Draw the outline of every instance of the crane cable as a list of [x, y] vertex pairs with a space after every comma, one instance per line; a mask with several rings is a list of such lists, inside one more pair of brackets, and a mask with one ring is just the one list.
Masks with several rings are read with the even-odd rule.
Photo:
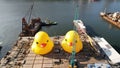
[[30, 13], [30, 15], [28, 19], [28, 22], [30, 22], [31, 17], [34, 6], [34, 0], [33, 1], [33, 5], [32, 3], [30, 10], [31, 8]]
[[[76, 40], [75, 35], [76, 37], [76, 32], [74, 32], [74, 38], [73, 43], [72, 54], [70, 58], [70, 64], [72, 68], [74, 68], [75, 64], [75, 60], [76, 48], [76, 43], [75, 45]], [[74, 7], [76, 7], [75, 12], [74, 20], [78, 20], [79, 16], [79, 10], [78, 12], [79, 5], [78, 4]], [[73, 30], [77, 31], [76, 30], [76, 27], [74, 25]], [[78, 2], [77, 1], [77, 3], [78, 3]]]
[[32, 4], [27, 12], [24, 17], [25, 18], [29, 15], [28, 19], [28, 23], [29, 23], [31, 18], [34, 7], [34, 1], [36, 0], [33, 0]]

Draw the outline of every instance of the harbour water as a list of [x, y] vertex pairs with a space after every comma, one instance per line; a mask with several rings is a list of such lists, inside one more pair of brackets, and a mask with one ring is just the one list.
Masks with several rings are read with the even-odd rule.
[[[120, 33], [120, 29], [117, 28], [111, 25], [101, 18], [99, 14], [102, 10], [103, 12], [106, 7], [108, 13], [109, 12], [113, 12], [120, 11], [120, 0], [78, 0], [79, 10], [79, 19], [80, 19], [84, 22], [87, 27], [88, 32], [91, 36], [95, 35], [103, 37], [120, 53]], [[27, 17], [28, 17], [27, 13], [28, 13], [30, 7], [33, 2], [33, 0], [0, 0], [0, 45], [3, 46], [3, 47], [0, 53], [0, 58], [4, 56], [5, 55], [7, 51], [9, 51], [17, 39], [22, 27], [21, 22], [22, 17], [26, 16]], [[77, 0], [40, 0], [35, 0], [34, 4], [34, 9], [32, 15], [32, 17], [40, 17], [43, 21], [46, 19], [50, 19], [50, 20], [58, 22], [58, 25], [49, 27], [42, 27], [42, 30], [46, 31], [50, 36], [59, 35], [65, 35], [66, 32], [73, 29], [73, 24], [72, 22], [74, 18], [75, 12], [76, 6], [75, 8], [76, 2]]]

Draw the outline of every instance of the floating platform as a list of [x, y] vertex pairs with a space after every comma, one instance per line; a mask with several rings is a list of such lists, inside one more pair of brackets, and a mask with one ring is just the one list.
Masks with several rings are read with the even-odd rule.
[[[64, 37], [65, 36], [61, 36], [57, 37], [51, 37], [51, 38], [54, 42], [55, 47], [54, 48], [49, 54], [45, 55], [38, 55], [34, 54], [31, 50], [31, 45], [33, 41], [34, 38], [32, 37], [20, 37], [16, 43], [13, 47], [11, 51], [7, 52], [6, 56], [1, 59], [1, 61], [0, 68], [22, 68], [20, 67], [25, 68], [32, 68], [30, 67], [35, 68], [68, 68], [69, 64], [69, 56], [70, 58], [71, 54], [67, 53], [63, 50], [62, 50], [61, 46], [61, 42]], [[95, 53], [95, 52], [91, 47], [89, 43], [83, 42], [84, 47], [82, 51], [80, 53], [76, 54], [77, 63], [78, 67], [83, 68], [87, 67], [87, 64], [97, 63], [99, 62], [103, 63], [107, 63], [107, 62], [103, 57], [99, 56], [96, 54]]]
[[102, 18], [109, 22], [111, 24], [115, 26], [120, 29], [120, 22], [112, 20], [112, 17], [109, 16], [109, 14], [114, 14], [112, 13], [107, 13], [101, 12], [100, 14]]

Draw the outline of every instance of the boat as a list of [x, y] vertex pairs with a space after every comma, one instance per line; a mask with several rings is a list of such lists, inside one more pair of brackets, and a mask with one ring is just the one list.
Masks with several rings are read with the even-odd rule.
[[115, 26], [119, 28], [120, 28], [120, 12], [109, 13], [105, 12], [101, 12], [100, 14], [103, 19], [104, 19]]
[[[6, 53], [6, 54], [0, 61], [0, 68], [88, 68], [98, 67], [98, 66], [102, 68], [107, 68], [118, 67], [120, 62], [118, 59], [117, 63], [113, 63], [112, 64], [107, 61], [109, 60], [104, 57], [108, 55], [106, 53], [102, 53], [105, 52], [102, 50], [101, 52], [101, 48], [103, 48], [97, 45], [101, 42], [99, 41], [98, 41], [94, 38], [93, 38], [89, 36], [88, 38], [88, 34], [86, 32], [85, 28], [86, 28], [81, 20], [74, 20], [73, 22], [75, 25], [77, 31], [79, 35], [83, 45], [83, 49], [79, 52], [78, 53], [74, 53], [74, 55], [72, 53], [68, 53], [63, 50], [61, 46], [61, 43], [65, 36], [54, 36], [49, 38], [54, 42], [54, 47], [50, 53], [43, 55], [36, 54], [31, 50], [31, 46], [33, 42], [34, 38], [35, 37], [29, 36], [27, 36], [23, 37], [19, 36], [18, 40], [17, 40], [15, 45], [13, 45], [12, 49]], [[73, 67], [72, 66], [70, 63], [70, 62], [72, 59], [74, 63]], [[70, 58], [71, 56], [75, 56], [73, 57], [75, 58]], [[107, 67], [103, 67], [103, 65], [105, 66], [109, 66]], [[90, 37], [91, 39], [93, 41], [90, 41]], [[94, 50], [96, 49], [100, 51], [98, 51]], [[114, 59], [112, 59], [113, 61], [114, 62]], [[118, 53], [117, 57], [119, 55]], [[113, 57], [111, 58], [116, 58], [114, 57]], [[107, 42], [106, 40], [105, 42]], [[91, 45], [92, 43], [92, 47]], [[91, 67], [92, 66], [94, 67]]]
[[42, 26], [46, 26], [57, 25], [59, 23], [49, 20], [50, 19], [46, 19], [43, 23], [42, 21]]
[[0, 48], [0, 52], [2, 48], [2, 47], [1, 45]]

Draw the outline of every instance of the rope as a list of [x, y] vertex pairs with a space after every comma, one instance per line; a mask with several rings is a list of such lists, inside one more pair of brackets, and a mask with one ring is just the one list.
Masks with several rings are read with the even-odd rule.
[[24, 17], [25, 18], [29, 15], [27, 23], [28, 22], [29, 23], [31, 18], [34, 7], [34, 0], [33, 0], [32, 4], [27, 12]]

